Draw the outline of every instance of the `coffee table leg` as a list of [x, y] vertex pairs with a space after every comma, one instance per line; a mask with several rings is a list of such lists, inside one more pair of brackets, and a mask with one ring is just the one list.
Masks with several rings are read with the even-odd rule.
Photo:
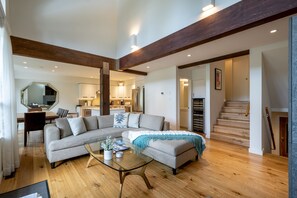
[[150, 184], [149, 181], [146, 176], [145, 173], [146, 166], [144, 167], [142, 167], [139, 173], [140, 176], [142, 177], [146, 184], [148, 189], [152, 189], [153, 188]]
[[145, 173], [146, 166], [142, 167], [140, 169], [127, 172], [125, 172], [119, 171], [120, 187], [120, 189], [119, 198], [121, 198], [122, 194], [123, 187], [124, 183], [125, 177], [129, 175], [138, 175], [142, 177], [145, 182], [148, 189], [152, 189], [153, 188], [150, 184], [149, 181], [146, 176]]
[[121, 198], [122, 194], [123, 186], [126, 175], [130, 174], [128, 173], [124, 173], [121, 171], [119, 171], [120, 186], [120, 189], [119, 198]]

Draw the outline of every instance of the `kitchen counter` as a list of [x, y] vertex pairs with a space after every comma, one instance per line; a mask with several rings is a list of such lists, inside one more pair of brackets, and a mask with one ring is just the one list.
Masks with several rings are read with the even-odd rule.
[[[100, 107], [96, 106], [81, 106], [80, 110], [79, 115], [84, 117], [89, 116], [99, 116], [100, 114]], [[124, 106], [111, 107], [110, 110], [110, 114], [113, 115], [115, 113], [125, 112], [125, 106], [123, 105]]]

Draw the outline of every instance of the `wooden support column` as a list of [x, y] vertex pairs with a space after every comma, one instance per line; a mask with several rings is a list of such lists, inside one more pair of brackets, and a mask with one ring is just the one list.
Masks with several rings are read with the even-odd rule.
[[109, 97], [110, 93], [110, 72], [109, 63], [105, 62], [103, 62], [103, 66], [101, 70], [100, 68], [100, 115], [109, 115], [110, 113]]

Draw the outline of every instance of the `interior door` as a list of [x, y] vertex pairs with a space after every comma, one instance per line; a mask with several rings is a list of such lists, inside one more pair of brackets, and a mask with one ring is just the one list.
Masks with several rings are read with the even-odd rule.
[[288, 157], [288, 117], [280, 117], [280, 156], [283, 156]]

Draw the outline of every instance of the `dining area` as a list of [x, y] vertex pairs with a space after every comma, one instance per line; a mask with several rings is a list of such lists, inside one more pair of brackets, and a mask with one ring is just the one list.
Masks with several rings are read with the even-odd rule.
[[28, 112], [22, 113], [17, 113], [17, 128], [19, 128], [19, 124], [22, 123], [24, 124], [24, 147], [26, 147], [28, 142], [28, 135], [29, 135], [31, 131], [38, 131], [43, 130], [43, 129], [46, 124], [53, 123], [55, 119], [65, 117], [67, 117], [68, 113], [67, 109], [58, 108], [58, 112], [48, 111], [42, 111], [42, 109], [30, 108], [28, 108]]

